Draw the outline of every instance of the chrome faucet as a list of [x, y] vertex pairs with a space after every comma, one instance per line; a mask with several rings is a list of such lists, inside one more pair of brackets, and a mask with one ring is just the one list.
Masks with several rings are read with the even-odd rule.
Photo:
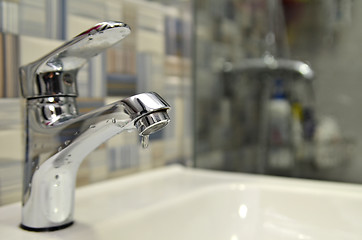
[[277, 59], [272, 55], [267, 53], [261, 58], [255, 58], [247, 59], [238, 64], [233, 65], [232, 63], [228, 62], [224, 62], [222, 68], [223, 66], [222, 73], [230, 73], [239, 74], [249, 72], [267, 72], [269, 73], [273, 71], [282, 71], [293, 72], [301, 76], [305, 80], [310, 82], [315, 78], [315, 74], [311, 67], [306, 63], [297, 60], [283, 59]]
[[77, 92], [76, 77], [79, 70], [88, 60], [118, 42], [130, 33], [130, 29], [125, 23], [111, 21], [97, 24], [92, 28], [80, 34], [41, 59], [20, 68], [20, 77], [22, 93], [26, 101], [26, 116], [25, 127], [26, 135], [24, 175], [22, 199], [22, 218], [21, 227], [26, 230], [39, 231], [49, 231], [61, 229], [73, 224], [73, 215], [76, 175], [79, 167], [84, 158], [98, 146], [110, 138], [123, 131], [137, 129], [145, 146], [149, 135], [167, 125], [170, 120], [167, 112], [170, 108], [169, 104], [157, 94], [152, 92], [139, 94], [113, 103], [83, 115], [79, 115], [76, 102]]

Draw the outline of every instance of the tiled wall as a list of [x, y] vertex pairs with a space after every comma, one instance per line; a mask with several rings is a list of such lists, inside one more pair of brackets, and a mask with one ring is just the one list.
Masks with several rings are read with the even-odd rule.
[[78, 78], [79, 98], [78, 102], [82, 113], [111, 102], [141, 92], [154, 91], [160, 94], [172, 107], [170, 114], [171, 122], [166, 128], [150, 138], [151, 142], [147, 149], [142, 149], [137, 132], [123, 133], [110, 140], [91, 153], [82, 164], [78, 174], [77, 184], [82, 185], [175, 162], [189, 164], [191, 156], [191, 66], [190, 62], [191, 40], [191, 13], [189, 1], [168, 1], [167, 5], [155, 2], [138, 0], [53, 0], [26, 0], [12, 1], [0, 1], [0, 154], [0, 205], [20, 200], [22, 177], [22, 163], [24, 154], [23, 109], [24, 100], [20, 97], [18, 79], [18, 67], [35, 60], [74, 36], [100, 22], [107, 20], [119, 20], [131, 25], [132, 34], [105, 53], [93, 58], [79, 73]]

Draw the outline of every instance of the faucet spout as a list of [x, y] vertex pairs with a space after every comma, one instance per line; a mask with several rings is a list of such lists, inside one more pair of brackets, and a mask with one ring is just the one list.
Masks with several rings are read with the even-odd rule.
[[89, 59], [118, 42], [131, 32], [126, 23], [110, 21], [98, 24], [69, 41], [42, 58], [25, 66], [20, 67], [20, 82], [23, 96], [26, 100], [26, 119], [25, 124], [26, 142], [22, 200], [22, 218], [21, 227], [26, 230], [39, 231], [48, 231], [61, 229], [71, 225], [73, 221], [74, 202], [76, 175], [79, 167], [85, 156], [91, 152], [102, 143], [125, 130], [137, 130], [143, 139], [147, 139], [148, 135], [165, 127], [170, 120], [167, 112], [170, 108], [169, 104], [157, 94], [153, 92], [139, 94], [113, 103], [83, 115], [79, 115], [76, 101], [77, 93], [76, 77], [79, 70]]
[[28, 111], [28, 123], [33, 123], [28, 128], [28, 138], [25, 171], [23, 201], [22, 228], [29, 230], [41, 231], [46, 230], [56, 230], [71, 225], [73, 221], [73, 215], [76, 174], [81, 163], [85, 157], [103, 142], [125, 130], [137, 130], [142, 137], [150, 134], [163, 128], [170, 121], [167, 111], [170, 107], [158, 94], [152, 92], [139, 94], [116, 102], [75, 118], [70, 118], [66, 114], [59, 112], [58, 121], [51, 122], [46, 119], [34, 122], [34, 118], [40, 120], [44, 115], [39, 113], [36, 105]]

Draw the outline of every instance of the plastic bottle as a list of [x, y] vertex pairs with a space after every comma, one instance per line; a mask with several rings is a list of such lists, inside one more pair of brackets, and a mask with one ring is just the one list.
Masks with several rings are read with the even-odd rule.
[[286, 170], [290, 169], [293, 165], [293, 156], [291, 146], [292, 137], [291, 131], [292, 131], [291, 127], [292, 117], [291, 106], [288, 100], [284, 83], [282, 79], [277, 79], [274, 84], [272, 94], [267, 106], [268, 116], [268, 141], [269, 145], [268, 150], [268, 165], [270, 169], [279, 170]]

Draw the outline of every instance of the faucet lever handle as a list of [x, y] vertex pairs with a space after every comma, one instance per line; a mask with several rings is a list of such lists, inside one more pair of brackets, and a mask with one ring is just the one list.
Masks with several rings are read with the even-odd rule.
[[130, 33], [130, 29], [128, 25], [124, 23], [115, 21], [108, 21], [99, 23], [70, 40], [40, 59], [27, 65], [20, 67], [20, 84], [22, 89], [22, 93], [25, 98], [31, 98], [55, 96], [77, 96], [76, 76], [80, 68], [91, 58], [97, 55], [120, 41]]

